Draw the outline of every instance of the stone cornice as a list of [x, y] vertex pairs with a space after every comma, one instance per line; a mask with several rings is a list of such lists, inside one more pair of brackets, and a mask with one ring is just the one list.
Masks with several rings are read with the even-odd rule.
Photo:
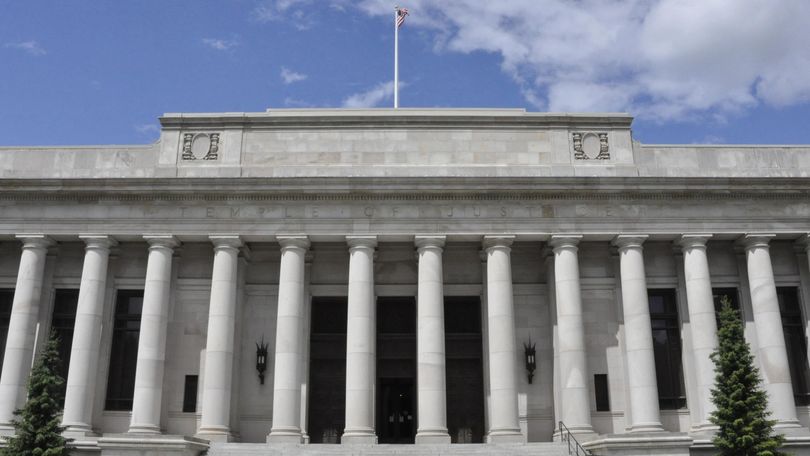
[[316, 109], [312, 110], [271, 110], [267, 112], [239, 113], [167, 113], [159, 118], [163, 129], [212, 128], [294, 129], [299, 130], [318, 128], [422, 128], [439, 129], [443, 128], [512, 129], [529, 128], [533, 129], [571, 127], [630, 128], [634, 117], [623, 113], [600, 113], [586, 114], [526, 112], [520, 109], [400, 109], [396, 110], [384, 109], [341, 110]]
[[97, 202], [104, 200], [124, 201], [311, 201], [452, 200], [465, 201], [510, 200], [740, 200], [748, 198], [765, 199], [807, 199], [810, 195], [810, 180], [803, 178], [741, 178], [737, 179], [673, 178], [541, 178], [394, 178], [369, 178], [274, 179], [258, 178], [178, 179], [108, 179], [64, 180], [60, 179], [0, 180], [0, 201], [64, 201]]

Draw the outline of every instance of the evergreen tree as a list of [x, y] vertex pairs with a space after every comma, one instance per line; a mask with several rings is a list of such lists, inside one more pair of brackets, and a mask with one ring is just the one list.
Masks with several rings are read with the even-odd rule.
[[64, 379], [58, 374], [60, 362], [58, 351], [58, 339], [53, 332], [32, 370], [28, 387], [28, 399], [23, 408], [14, 412], [20, 418], [13, 422], [17, 435], [8, 439], [7, 446], [1, 453], [5, 456], [67, 456], [69, 452], [66, 439], [61, 435], [64, 429], [60, 426], [62, 411]]
[[773, 433], [774, 420], [770, 420], [767, 408], [767, 394], [762, 388], [758, 370], [754, 364], [754, 359], [744, 335], [742, 322], [738, 312], [731, 307], [729, 298], [725, 296], [721, 299], [720, 324], [718, 334], [719, 344], [718, 349], [710, 356], [715, 365], [715, 383], [712, 392], [712, 400], [716, 408], [709, 420], [720, 428], [712, 441], [724, 456], [781, 456], [786, 454], [778, 450], [784, 441], [783, 436]]

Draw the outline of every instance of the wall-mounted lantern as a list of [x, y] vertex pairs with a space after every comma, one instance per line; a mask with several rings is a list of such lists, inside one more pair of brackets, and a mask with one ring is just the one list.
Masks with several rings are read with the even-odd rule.
[[535, 344], [529, 339], [529, 343], [524, 343], [525, 365], [528, 375], [528, 383], [531, 384], [533, 379], [534, 372], [536, 369]]
[[258, 373], [260, 381], [260, 384], [264, 385], [264, 374], [266, 370], [267, 366], [267, 354], [268, 344], [264, 342], [263, 335], [261, 342], [256, 343], [257, 350], [256, 355], [256, 369]]

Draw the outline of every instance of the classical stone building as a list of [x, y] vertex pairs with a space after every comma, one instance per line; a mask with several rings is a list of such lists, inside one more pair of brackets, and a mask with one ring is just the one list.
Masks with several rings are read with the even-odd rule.
[[0, 148], [0, 340], [4, 342], [0, 388], [0, 431], [9, 434], [13, 410], [24, 402], [32, 359], [51, 329], [60, 335], [67, 382], [63, 424], [81, 454], [199, 453], [211, 442], [210, 455], [290, 447], [287, 443], [341, 443], [319, 449], [370, 448], [347, 444], [448, 444], [447, 453], [469, 443], [539, 452], [548, 450], [564, 425], [597, 454], [700, 454], [709, 450], [713, 366], [708, 357], [716, 343], [715, 303], [727, 294], [742, 314], [778, 427], [796, 453], [810, 450], [810, 379], [807, 338], [810, 280], [807, 233], [810, 229], [810, 146], [643, 145], [631, 139], [631, 117], [623, 114], [552, 114], [507, 110], [400, 110], [270, 110], [264, 113], [166, 114], [158, 143], [142, 146]]

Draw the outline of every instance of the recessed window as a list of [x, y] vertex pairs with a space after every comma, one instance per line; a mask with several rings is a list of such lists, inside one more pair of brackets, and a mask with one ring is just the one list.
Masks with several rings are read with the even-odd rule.
[[192, 413], [196, 412], [197, 404], [198, 382], [198, 375], [185, 375], [183, 406], [182, 412], [187, 413]]
[[608, 379], [607, 374], [594, 374], [594, 388], [596, 403], [596, 411], [610, 411], [609, 390]]
[[9, 327], [14, 294], [14, 289], [0, 289], [0, 366], [1, 368], [5, 352], [5, 348]]
[[[738, 312], [740, 311], [740, 305], [738, 289], [731, 287], [727, 287], [723, 288], [713, 288], [712, 291], [717, 325], [719, 330], [719, 313], [721, 309], [721, 301], [723, 297], [728, 297], [731, 307]], [[741, 314], [739, 318], [742, 318]]]
[[650, 289], [648, 293], [658, 391], [660, 409], [665, 410], [680, 409], [686, 407], [686, 400], [682, 364], [682, 352], [675, 289]]
[[798, 291], [797, 287], [777, 287], [777, 294], [786, 346], [795, 401], [796, 405], [810, 405], [810, 369], [808, 365], [806, 341], [804, 331], [803, 319], [799, 301]]
[[59, 339], [58, 350], [61, 362], [59, 373], [65, 381], [68, 374], [74, 329], [77, 309], [79, 290], [75, 289], [56, 289], [55, 294], [51, 326], [52, 330]]
[[110, 410], [128, 411], [132, 410], [139, 335], [143, 298], [143, 290], [119, 290], [117, 294], [112, 343], [105, 409]]

